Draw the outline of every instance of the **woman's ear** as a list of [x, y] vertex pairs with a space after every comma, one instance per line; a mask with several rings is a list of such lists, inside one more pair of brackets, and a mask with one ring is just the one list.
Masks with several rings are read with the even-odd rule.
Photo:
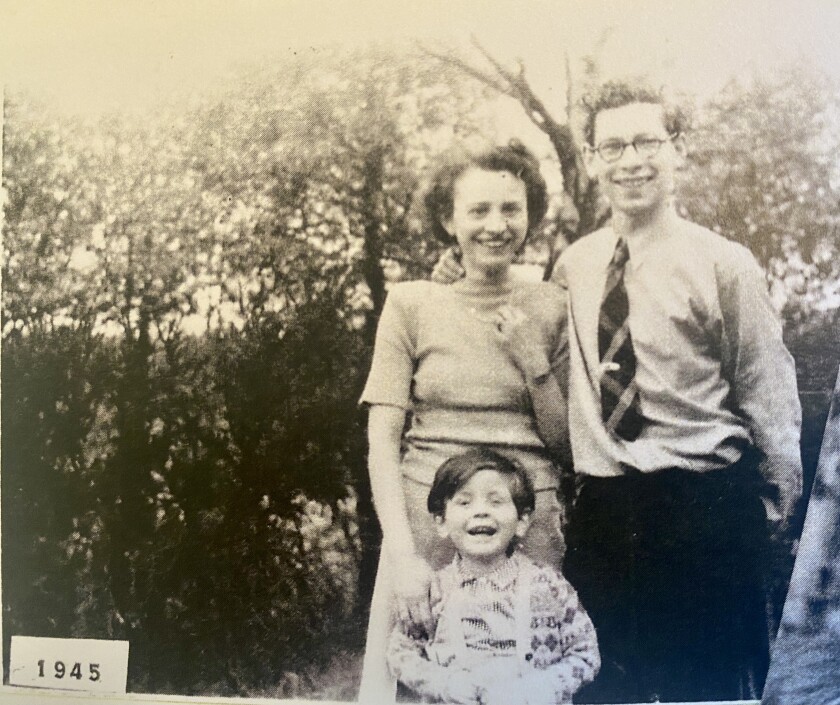
[[457, 241], [454, 232], [454, 221], [451, 216], [447, 218], [441, 218], [439, 222], [441, 226], [452, 239], [453, 241]]

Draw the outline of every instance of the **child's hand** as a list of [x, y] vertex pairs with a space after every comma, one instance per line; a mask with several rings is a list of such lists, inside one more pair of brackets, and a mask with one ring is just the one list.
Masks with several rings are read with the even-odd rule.
[[502, 680], [494, 680], [481, 689], [481, 705], [524, 705], [527, 701], [527, 694], [523, 690], [521, 680], [514, 678]]
[[537, 672], [527, 674], [520, 678], [492, 679], [481, 689], [481, 705], [563, 705], [571, 703], [571, 692], [563, 688], [558, 689], [553, 681], [551, 673]]
[[[483, 703], [479, 696], [480, 690], [472, 681], [471, 674], [467, 671], [462, 669], [446, 668], [447, 674], [443, 682], [443, 686], [439, 695], [441, 700], [447, 704], [458, 705], [482, 705]], [[511, 705], [512, 701], [506, 705]]]

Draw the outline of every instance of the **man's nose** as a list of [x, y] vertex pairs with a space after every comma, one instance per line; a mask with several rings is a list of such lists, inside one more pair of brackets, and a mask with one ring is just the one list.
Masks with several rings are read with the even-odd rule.
[[635, 168], [641, 166], [645, 159], [642, 158], [632, 143], [626, 145], [621, 156], [617, 162], [618, 165], [624, 168]]

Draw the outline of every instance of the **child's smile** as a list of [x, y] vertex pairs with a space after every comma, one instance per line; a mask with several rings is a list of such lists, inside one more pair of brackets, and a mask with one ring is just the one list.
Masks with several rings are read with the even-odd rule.
[[438, 519], [438, 530], [441, 535], [451, 540], [465, 564], [483, 572], [494, 568], [505, 560], [515, 539], [524, 537], [528, 526], [528, 515], [520, 517], [512, 497], [508, 480], [496, 470], [489, 469], [477, 472], [446, 503], [444, 516]]

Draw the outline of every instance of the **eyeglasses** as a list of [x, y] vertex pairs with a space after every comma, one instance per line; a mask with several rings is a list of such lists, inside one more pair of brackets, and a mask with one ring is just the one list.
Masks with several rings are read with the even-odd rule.
[[624, 153], [627, 147], [632, 146], [638, 155], [644, 159], [651, 159], [658, 153], [662, 145], [675, 139], [679, 134], [671, 134], [665, 140], [647, 135], [638, 136], [630, 143], [617, 139], [604, 141], [596, 147], [588, 148], [597, 153], [604, 162], [611, 163], [618, 161]]

